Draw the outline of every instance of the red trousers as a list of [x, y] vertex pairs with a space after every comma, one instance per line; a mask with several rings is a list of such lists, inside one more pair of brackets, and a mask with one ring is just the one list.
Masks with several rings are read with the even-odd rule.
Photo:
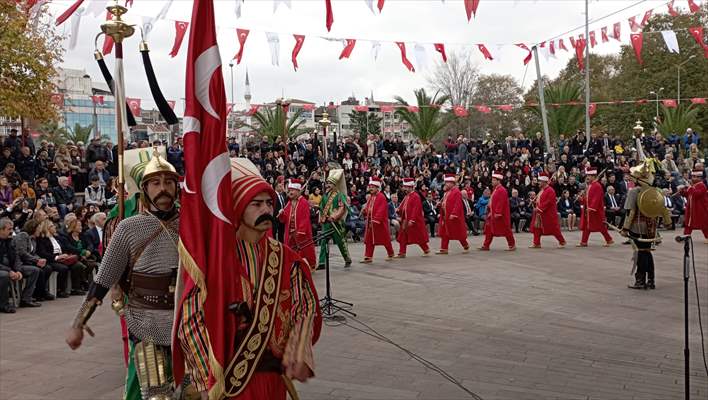
[[[511, 230], [510, 230], [506, 233], [505, 237], [507, 241], [509, 248], [515, 247], [515, 239]], [[491, 233], [485, 233], [485, 239], [483, 245], [484, 248], [488, 248], [491, 244], [494, 237]]]
[[256, 372], [253, 376], [244, 390], [238, 397], [230, 397], [230, 399], [247, 400], [260, 400], [264, 399], [273, 400], [286, 400], [287, 394], [287, 390], [281, 375], [277, 373], [265, 372]]
[[[448, 250], [449, 244], [449, 238], [446, 236], [441, 236], [441, 250]], [[459, 241], [465, 250], [469, 248], [469, 245], [467, 239], [465, 239]]]
[[565, 244], [566, 242], [559, 228], [557, 229], [547, 235], [541, 235], [543, 234], [539, 230], [535, 230], [533, 236], [533, 244], [537, 246], [540, 246], [541, 242], [541, 236], [554, 236], [560, 244]]
[[[373, 257], [375, 245], [367, 243], [365, 243], [365, 251], [364, 256], [367, 258], [371, 258]], [[394, 256], [395, 254], [390, 240], [383, 245], [385, 247], [388, 256]]]
[[[608, 242], [612, 242], [613, 240], [608, 231], [607, 229], [608, 228], [603, 226], [600, 232], [607, 243]], [[589, 237], [589, 236], [591, 232], [588, 230], [583, 230], [582, 232], [582, 236], [581, 243], [583, 244], [587, 244]]]
[[[408, 243], [404, 240], [406, 239], [404, 237], [403, 240], [399, 240], [399, 254], [404, 254], [405, 256]], [[429, 252], [429, 247], [427, 242], [426, 242], [422, 244], [418, 244], [423, 251], [425, 253]]]
[[[691, 234], [694, 229], [698, 230], [700, 229], [695, 228], [691, 228], [685, 227], [684, 230], [684, 235], [691, 235]], [[708, 228], [704, 228], [699, 230], [703, 231], [702, 232], [704, 236], [704, 238], [708, 239]]]

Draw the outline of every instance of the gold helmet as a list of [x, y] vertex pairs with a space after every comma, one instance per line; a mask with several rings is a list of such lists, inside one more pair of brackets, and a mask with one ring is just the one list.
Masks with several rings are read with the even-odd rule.
[[155, 150], [152, 157], [149, 162], [145, 166], [142, 175], [141, 184], [143, 184], [152, 178], [161, 174], [166, 174], [178, 181], [179, 181], [179, 175], [174, 167], [162, 157], [160, 153], [156, 150]]
[[344, 179], [344, 169], [331, 169], [327, 178], [327, 182], [333, 184], [339, 193], [340, 192], [347, 196], [347, 190], [346, 183]]

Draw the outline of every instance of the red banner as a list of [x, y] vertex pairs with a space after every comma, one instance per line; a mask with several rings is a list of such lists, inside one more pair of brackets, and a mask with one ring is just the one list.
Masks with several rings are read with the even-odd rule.
[[330, 32], [334, 20], [331, 2], [331, 0], [325, 0], [326, 10], [326, 27], [328, 32]]
[[174, 43], [171, 51], [169, 54], [173, 59], [178, 53], [182, 43], [189, 24], [188, 22], [175, 21], [175, 26], [176, 34]]
[[483, 55], [486, 60], [493, 60], [493, 58], [492, 56], [484, 44], [477, 44], [478, 48]]
[[665, 99], [661, 101], [663, 105], [668, 108], [676, 108], [677, 106], [677, 101], [672, 99]]
[[576, 41], [576, 43], [575, 48], [578, 65], [580, 72], [584, 71], [584, 60], [585, 50], [586, 44], [585, 39], [581, 38]]
[[464, 0], [464, 4], [468, 22], [471, 20], [472, 15], [476, 16], [476, 11], [478, 7], [479, 3], [479, 0]]
[[368, 112], [368, 106], [364, 105], [359, 105], [354, 107], [354, 111], [359, 112]]
[[692, 104], [706, 104], [706, 98], [692, 98], [690, 100]]
[[294, 34], [293, 36], [294, 36], [296, 42], [292, 52], [292, 61], [294, 68], [296, 72], [298, 68], [297, 57], [303, 45], [304, 39], [305, 41], [305, 36], [303, 35]]
[[704, 31], [703, 27], [689, 27], [689, 32], [700, 46], [703, 48], [705, 57], [708, 58], [708, 46], [704, 41]]
[[464, 107], [460, 105], [456, 106], [454, 106], [453, 109], [454, 114], [459, 117], [465, 117], [469, 115], [468, 110]]
[[447, 58], [445, 50], [444, 44], [440, 43], [435, 43], [434, 46], [435, 50], [439, 52], [441, 55], [444, 63], [445, 62], [446, 63], [447, 62]]
[[696, 13], [700, 11], [700, 6], [693, 1], [695, 0], [688, 0], [688, 4], [690, 12], [692, 13]]
[[675, 0], [670, 0], [668, 4], [667, 3], [668, 8], [668, 12], [671, 16], [675, 17], [679, 15], [679, 13], [675, 10], [673, 5]]
[[98, 104], [103, 105], [104, 103], [104, 96], [91, 96], [91, 97], [93, 104]]
[[606, 26], [601, 28], [601, 39], [603, 43], [609, 42], [609, 38], [607, 32], [607, 28]]
[[56, 24], [57, 26], [62, 24], [67, 19], [81, 6], [84, 0], [78, 0], [74, 3], [64, 12], [56, 19]]
[[64, 95], [60, 93], [52, 93], [50, 97], [50, 101], [56, 106], [61, 108], [64, 104]]
[[396, 42], [396, 44], [399, 48], [401, 53], [402, 62], [407, 69], [412, 72], [416, 72], [411, 62], [407, 59], [405, 43], [401, 42]]
[[638, 61], [640, 65], [643, 65], [643, 60], [641, 56], [642, 49], [643, 45], [643, 33], [641, 32], [639, 33], [632, 33], [630, 36], [633, 48], [634, 48], [635, 54]]
[[250, 31], [246, 29], [242, 29], [236, 28], [237, 34], [237, 38], [240, 46], [238, 52], [234, 57], [235, 60], [236, 58], [237, 64], [240, 64], [243, 55], [245, 43], [250, 32]]
[[377, 7], [381, 14], [384, 4], [385, 0], [378, 0], [377, 5]]
[[356, 39], [346, 39], [346, 45], [342, 51], [339, 57], [340, 60], [344, 58], [349, 58], [354, 48], [356, 43]]
[[132, 113], [135, 117], [140, 117], [141, 115], [141, 99], [139, 98], [130, 98], [126, 97], [126, 101]]
[[[103, 55], [106, 55], [111, 53], [112, 51], [114, 42], [111, 36], [105, 34], [104, 38], [104, 42], [102, 50]], [[112, 20], [113, 13], [107, 12], [106, 17], [106, 21], [108, 21]]]
[[526, 57], [525, 57], [523, 61], [526, 66], [530, 61], [532, 58], [532, 53], [531, 51], [525, 44], [521, 43], [517, 43], [516, 46], [527, 51], [528, 53]]
[[593, 117], [597, 110], [597, 104], [595, 103], [590, 103], [588, 109], [590, 118], [591, 117]]

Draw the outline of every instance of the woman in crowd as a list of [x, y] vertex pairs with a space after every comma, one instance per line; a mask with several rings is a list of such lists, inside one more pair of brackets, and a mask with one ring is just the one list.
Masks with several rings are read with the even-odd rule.
[[36, 194], [33, 188], [32, 189], [27, 181], [22, 181], [18, 188], [13, 191], [13, 199], [21, 198], [29, 202], [29, 208], [34, 208], [36, 204]]
[[311, 207], [319, 207], [319, 205], [322, 199], [321, 191], [319, 187], [315, 187], [312, 193], [310, 193], [309, 198], [309, 202]]
[[[38, 227], [38, 235], [36, 239], [37, 255], [46, 260], [51, 267], [59, 273], [57, 282], [58, 290], [58, 297], [65, 298], [70, 295], [85, 295], [85, 291], [81, 290], [85, 276], [85, 265], [79, 262], [77, 256], [73, 256], [65, 252], [57, 239], [57, 229], [55, 224], [49, 220], [43, 220]], [[70, 293], [67, 290], [67, 278], [70, 274], [72, 289]]]
[[0, 175], [0, 207], [6, 208], [12, 205], [13, 199], [13, 192], [12, 188], [9, 183], [7, 177]]
[[577, 217], [576, 217], [573, 200], [570, 198], [570, 194], [568, 190], [563, 190], [562, 195], [557, 204], [557, 208], [560, 214], [562, 219], [566, 220], [568, 230], [570, 231], [574, 230], [575, 225]]
[[91, 271], [94, 271], [97, 266], [97, 262], [89, 249], [89, 245], [86, 241], [83, 235], [83, 227], [82, 222], [75, 216], [65, 221], [66, 227], [66, 233], [59, 236], [58, 240], [62, 248], [67, 254], [78, 256], [78, 262], [84, 265], [83, 271], [84, 275], [82, 278], [82, 289], [87, 291], [89, 278]]

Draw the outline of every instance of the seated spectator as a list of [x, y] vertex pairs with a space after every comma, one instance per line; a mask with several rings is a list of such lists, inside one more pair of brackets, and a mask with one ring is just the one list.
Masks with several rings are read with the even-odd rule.
[[[41, 222], [38, 227], [38, 236], [36, 239], [36, 252], [39, 257], [46, 259], [51, 268], [59, 273], [57, 281], [58, 291], [57, 297], [64, 298], [69, 297], [69, 295], [83, 295], [87, 292], [81, 291], [83, 273], [82, 269], [84, 266], [78, 262], [78, 257], [72, 257], [68, 254], [64, 252], [56, 238], [56, 225], [48, 219]], [[70, 274], [72, 289], [70, 294], [67, 290], [68, 280]], [[71, 274], [68, 273], [71, 269]]]
[[0, 175], [0, 208], [6, 208], [12, 205], [13, 199], [13, 192], [12, 188], [9, 183], [7, 177], [3, 175]]
[[679, 207], [677, 203], [675, 202], [670, 189], [667, 188], [662, 190], [665, 197], [665, 206], [669, 212], [671, 216], [671, 221], [663, 221], [664, 227], [670, 230], [675, 230], [676, 225], [680, 217], [683, 213], [683, 207]]
[[435, 227], [439, 219], [437, 206], [436, 202], [432, 199], [432, 190], [427, 192], [426, 199], [423, 203], [423, 209], [426, 223], [429, 227], [430, 231], [430, 237], [435, 237]]
[[468, 230], [471, 230], [472, 234], [476, 236], [480, 234], [479, 233], [476, 228], [476, 217], [474, 211], [474, 203], [470, 198], [469, 191], [463, 190], [461, 192], [463, 204], [463, 207], [465, 211], [465, 219]]
[[[527, 204], [526, 200], [520, 197], [517, 189], [512, 189], [511, 194], [509, 201], [510, 210], [512, 227], [515, 229], [515, 233], [519, 233], [519, 229], [520, 225], [522, 230], [525, 231], [527, 230], [528, 221], [530, 217], [527, 213]], [[524, 220], [524, 224], [520, 224], [521, 220]]]
[[109, 172], [105, 169], [105, 165], [103, 161], [99, 160], [95, 162], [93, 169], [89, 172], [88, 177], [88, 181], [92, 183], [94, 178], [98, 178], [100, 186], [104, 187], [108, 181], [110, 177]]
[[17, 171], [22, 178], [23, 179], [30, 182], [34, 181], [37, 175], [37, 170], [36, 160], [29, 147], [27, 146], [22, 146], [20, 149], [20, 153], [16, 160], [15, 164]]
[[32, 189], [27, 181], [22, 181], [18, 188], [13, 191], [13, 199], [20, 199], [25, 200], [29, 203], [29, 207], [35, 208], [37, 203], [36, 200], [36, 194], [33, 188]]
[[14, 157], [12, 154], [12, 150], [10, 147], [6, 146], [2, 148], [2, 152], [0, 154], [0, 169], [4, 170], [7, 164], [12, 163], [14, 163]]
[[577, 215], [575, 212], [573, 201], [570, 197], [570, 194], [568, 190], [563, 190], [561, 197], [558, 201], [557, 206], [558, 211], [562, 219], [566, 220], [567, 228], [570, 231], [574, 230], [576, 225]]
[[353, 240], [359, 242], [364, 233], [365, 225], [364, 220], [360, 216], [360, 211], [357, 206], [350, 206], [350, 212], [347, 213], [345, 221], [345, 226], [348, 232], [351, 232]]
[[[486, 220], [487, 208], [490, 200], [491, 192], [489, 188], [485, 187], [482, 194], [474, 205], [476, 217], [476, 221], [482, 221], [482, 222]], [[475, 228], [479, 231], [481, 227], [477, 226]]]
[[[91, 181], [90, 185], [86, 187], [84, 194], [84, 203], [88, 206], [94, 205], [100, 209], [106, 205], [105, 187], [101, 185], [99, 177], [94, 175], [90, 180]], [[100, 161], [97, 161], [96, 164], [100, 163]]]
[[12, 221], [7, 218], [2, 218], [0, 221], [0, 312], [9, 313], [15, 313], [14, 306], [9, 304], [8, 291], [10, 282], [25, 280], [25, 287], [20, 295], [20, 307], [39, 307], [41, 304], [34, 301], [32, 297], [39, 274], [39, 268], [29, 265], [23, 265], [17, 251], [12, 238], [13, 226]]
[[69, 178], [64, 176], [58, 177], [58, 186], [54, 188], [53, 192], [56, 203], [59, 213], [62, 218], [68, 213], [74, 210], [75, 193], [73, 188], [69, 184]]
[[88, 249], [97, 261], [100, 261], [104, 250], [103, 247], [103, 230], [107, 218], [105, 213], [101, 212], [97, 212], [90, 218], [94, 225], [84, 232], [84, 238]]
[[34, 298], [39, 301], [50, 300], [54, 300], [54, 296], [49, 293], [48, 288], [48, 281], [51, 274], [54, 270], [51, 265], [48, 264], [46, 259], [39, 257], [36, 253], [36, 239], [39, 234], [39, 222], [36, 220], [29, 220], [23, 227], [22, 231], [15, 236], [14, 241], [18, 256], [23, 264], [35, 266], [39, 268], [38, 278], [34, 292]]
[[88, 290], [90, 273], [97, 268], [97, 261], [89, 249], [88, 244], [83, 237], [82, 232], [82, 223], [77, 217], [67, 219], [65, 233], [56, 237], [63, 250], [68, 254], [78, 256], [77, 264], [83, 264], [82, 269], [81, 290]]
[[7, 163], [3, 171], [3, 175], [8, 179], [8, 181], [12, 187], [16, 187], [20, 185], [23, 179], [21, 177], [16, 171], [16, 167], [14, 163]]
[[393, 238], [396, 238], [400, 229], [400, 223], [398, 213], [398, 208], [400, 205], [397, 194], [393, 193], [388, 203], [388, 214], [391, 230], [390, 228], [390, 232]]
[[49, 183], [47, 178], [39, 178], [36, 183], [35, 188], [36, 198], [42, 203], [42, 207], [47, 207], [56, 208], [57, 202], [53, 192], [49, 187]]
[[622, 226], [623, 219], [624, 213], [624, 208], [621, 204], [618, 197], [615, 193], [614, 187], [608, 185], [604, 200], [606, 217], [608, 222], [615, 225], [617, 217], [620, 221], [619, 226]]

